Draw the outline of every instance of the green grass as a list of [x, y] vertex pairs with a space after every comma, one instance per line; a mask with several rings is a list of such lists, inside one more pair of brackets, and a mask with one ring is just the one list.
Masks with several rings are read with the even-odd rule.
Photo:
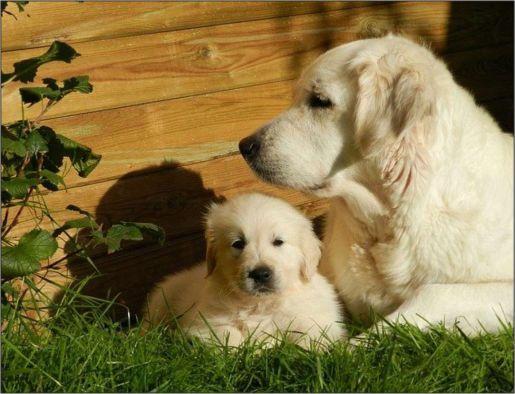
[[211, 347], [177, 333], [171, 334], [162, 328], [157, 328], [142, 336], [139, 327], [122, 329], [106, 317], [105, 309], [100, 305], [83, 314], [69, 309], [48, 325], [49, 335], [34, 336], [9, 328], [2, 333], [2, 378], [1, 387], [4, 392], [284, 392], [513, 392], [513, 342], [512, 327], [507, 327], [498, 335], [487, 335], [471, 339], [439, 327], [424, 333], [410, 326], [395, 326], [389, 335], [371, 335], [368, 344], [350, 351], [345, 344], [336, 344], [326, 353], [306, 351], [285, 342], [275, 348], [257, 351], [256, 346], [250, 343], [237, 349]]

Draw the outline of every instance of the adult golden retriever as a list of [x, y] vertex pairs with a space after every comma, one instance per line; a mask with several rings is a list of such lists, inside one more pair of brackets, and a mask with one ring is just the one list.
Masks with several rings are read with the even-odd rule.
[[317, 59], [303, 74], [298, 83], [292, 107], [240, 143], [240, 151], [256, 174], [269, 182], [331, 198], [325, 233], [321, 270], [333, 281], [353, 318], [370, 322], [371, 310], [391, 321], [403, 316], [408, 322], [424, 327], [431, 323], [443, 322], [449, 326], [457, 324], [467, 333], [498, 330], [502, 321], [513, 322], [513, 137], [503, 133], [489, 114], [476, 104], [472, 96], [455, 82], [447, 67], [426, 48], [402, 37], [390, 36], [355, 41], [330, 50]]
[[327, 344], [342, 338], [344, 333], [341, 310], [334, 287], [317, 271], [320, 257], [320, 243], [312, 229], [311, 222], [293, 207], [282, 200], [258, 193], [250, 193], [240, 195], [222, 204], [212, 204], [207, 217], [207, 262], [193, 268], [168, 277], [154, 289], [150, 297], [145, 319], [149, 323], [176, 323], [189, 333], [207, 341], [218, 340], [236, 347], [248, 338], [271, 345], [279, 338], [287, 338], [305, 347]]

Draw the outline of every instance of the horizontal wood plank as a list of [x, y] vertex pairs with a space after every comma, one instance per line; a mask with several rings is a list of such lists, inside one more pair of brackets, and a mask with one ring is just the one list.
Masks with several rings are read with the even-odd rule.
[[[96, 89], [92, 95], [77, 95], [72, 99], [65, 99], [52, 112], [53, 116], [84, 112], [201, 94], [269, 82], [296, 78], [304, 67], [325, 50], [368, 34], [375, 34], [383, 31], [399, 29], [410, 35], [419, 35], [428, 39], [436, 50], [441, 51], [450, 46], [447, 35], [448, 22], [450, 7], [449, 3], [435, 3], [430, 7], [423, 3], [390, 4], [371, 7], [359, 8], [313, 15], [306, 15], [174, 32], [170, 32], [92, 42], [78, 43], [77, 50], [83, 55], [71, 64], [57, 67], [51, 64], [41, 66], [40, 75], [51, 75], [61, 79], [75, 75], [88, 74]], [[7, 86], [3, 93], [3, 119], [10, 122], [20, 116], [19, 97], [15, 83]], [[5, 53], [2, 60], [3, 69], [9, 71], [7, 65], [24, 58], [40, 54], [41, 48]], [[451, 46], [456, 50], [471, 46], [473, 42], [461, 38]], [[485, 36], [472, 38], [476, 46], [478, 40], [487, 43], [504, 38]], [[27, 116], [35, 116], [40, 110], [36, 106], [27, 111]]]
[[71, 43], [187, 29], [231, 23], [323, 12], [367, 6], [374, 3], [366, 2], [137, 2], [31, 2], [23, 12], [19, 13], [14, 5], [8, 5], [7, 11], [14, 12], [18, 19], [7, 17], [2, 19], [2, 46], [4, 51], [45, 46], [50, 45], [55, 39]]
[[[54, 219], [60, 223], [76, 217], [76, 214], [65, 209], [68, 204], [72, 203], [96, 215], [100, 222], [107, 226], [120, 221], [151, 222], [162, 226], [167, 232], [168, 239], [201, 231], [203, 217], [207, 203], [224, 197], [228, 198], [239, 193], [251, 191], [260, 191], [272, 194], [285, 199], [296, 206], [311, 203], [312, 198], [299, 192], [275, 187], [258, 180], [238, 154], [178, 168], [169, 164], [165, 164], [129, 173], [119, 179], [51, 193], [46, 196], [46, 202], [53, 212]], [[24, 211], [16, 232], [21, 234], [34, 227], [28, 211]], [[312, 209], [316, 211], [325, 203], [314, 199]], [[45, 221], [42, 226], [50, 226]]]
[[81, 178], [72, 173], [66, 178], [67, 186], [74, 187], [94, 182], [117, 178], [131, 171], [139, 170], [166, 162], [177, 165], [186, 165], [230, 154], [235, 154], [238, 150], [238, 141], [287, 108], [290, 103], [292, 82], [286, 81], [210, 94], [91, 113], [49, 120], [45, 123], [59, 132], [84, 144], [103, 156], [102, 160], [97, 168], [88, 178]]
[[[120, 177], [128, 172], [168, 162], [178, 165], [186, 165], [238, 152], [238, 141], [274, 117], [289, 106], [293, 81], [284, 81], [204, 95], [185, 98], [53, 119], [45, 122], [59, 132], [82, 143], [103, 155], [102, 164], [87, 178], [81, 178], [72, 173], [67, 179], [68, 188]], [[479, 101], [485, 102], [513, 95], [513, 47], [505, 45], [500, 47], [479, 49], [446, 55], [446, 60], [457, 81], [471, 91]], [[501, 109], [498, 105], [493, 115], [505, 119], [513, 116], [513, 106]]]
[[[138, 314], [149, 289], [166, 274], [202, 261], [206, 245], [202, 233], [202, 220], [207, 202], [252, 190], [267, 192], [286, 199], [311, 217], [320, 217], [327, 209], [327, 200], [315, 200], [298, 192], [276, 188], [257, 180], [237, 152], [237, 141], [289, 106], [292, 82], [306, 65], [327, 49], [358, 38], [378, 35], [391, 30], [423, 38], [438, 54], [443, 54], [457, 81], [473, 92], [506, 130], [513, 131], [513, 2], [355, 3], [216, 3], [29, 3], [26, 14], [20, 14], [17, 21], [9, 17], [3, 17], [3, 46], [2, 71], [9, 71], [13, 62], [39, 54], [56, 38], [72, 43], [82, 55], [71, 64], [54, 64], [43, 66], [38, 75], [62, 78], [88, 73], [95, 87], [94, 94], [67, 98], [48, 114], [48, 124], [58, 131], [87, 145], [104, 156], [99, 168], [87, 180], [72, 176], [68, 180], [69, 190], [50, 193], [46, 200], [59, 223], [76, 216], [64, 209], [70, 202], [92, 212], [107, 226], [120, 220], [154, 222], [167, 230], [167, 240], [163, 248], [146, 243], [128, 245], [127, 250], [107, 256], [103, 251], [95, 251], [95, 263], [103, 275], [90, 283], [83, 292], [99, 297], [120, 295], [119, 301]], [[4, 123], [19, 118], [18, 84], [12, 82], [2, 93]], [[73, 263], [49, 275], [59, 283], [68, 283], [67, 274], [79, 280], [94, 272], [91, 267], [83, 263]], [[17, 233], [29, 230], [33, 224], [24, 213]], [[30, 117], [40, 112], [36, 106], [27, 112]], [[46, 293], [55, 294], [55, 288], [47, 285]], [[118, 317], [127, 310], [118, 308]]]
[[[390, 30], [402, 30], [405, 34], [424, 37], [439, 52], [451, 47], [455, 50], [512, 40], [512, 29], [507, 37], [502, 29], [501, 33], [463, 36], [461, 27], [471, 34], [469, 20], [460, 15], [453, 24], [455, 32], [448, 36], [450, 3], [390, 3], [385, 5], [336, 11], [321, 14], [305, 15], [172, 32], [79, 43], [75, 47], [83, 55], [69, 65], [42, 65], [39, 75], [62, 79], [75, 75], [88, 74], [95, 87], [94, 95], [77, 95], [72, 99], [65, 99], [52, 112], [52, 116], [78, 113], [200, 94], [268, 82], [296, 78], [304, 67], [325, 50], [363, 36], [373, 35]], [[11, 121], [20, 117], [18, 86], [16, 82], [3, 89], [3, 121]], [[43, 50], [39, 48], [5, 53], [2, 59], [2, 69], [7, 72], [15, 61], [40, 54]], [[28, 117], [39, 114], [39, 106], [27, 110]]]

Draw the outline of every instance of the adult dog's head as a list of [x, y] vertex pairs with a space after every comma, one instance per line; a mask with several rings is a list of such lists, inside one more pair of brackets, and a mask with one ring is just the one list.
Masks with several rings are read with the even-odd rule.
[[296, 286], [303, 281], [309, 281], [316, 272], [320, 257], [320, 243], [313, 231], [311, 222], [292, 206], [279, 199], [259, 193], [249, 193], [240, 195], [221, 204], [213, 204], [209, 209], [206, 226], [208, 275], [212, 275], [227, 289], [240, 291], [253, 295], [275, 294]]
[[323, 189], [332, 176], [362, 159], [379, 158], [379, 170], [386, 178], [393, 169], [393, 165], [387, 163], [401, 150], [409, 153], [412, 145], [420, 146], [428, 142], [428, 129], [437, 107], [446, 103], [436, 102], [435, 91], [450, 88], [453, 79], [443, 63], [437, 60], [429, 50], [409, 40], [394, 36], [387, 36], [382, 38], [361, 40], [346, 44], [329, 51], [321, 56], [304, 72], [297, 85], [292, 106], [279, 116], [250, 136], [240, 141], [240, 150], [246, 161], [258, 176], [272, 183], [315, 193]]

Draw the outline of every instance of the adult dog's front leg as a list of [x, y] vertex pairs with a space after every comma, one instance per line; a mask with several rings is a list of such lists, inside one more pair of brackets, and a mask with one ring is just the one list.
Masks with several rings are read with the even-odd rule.
[[366, 225], [370, 226], [381, 217], [385, 216], [389, 212], [384, 205], [368, 188], [354, 179], [354, 172], [357, 171], [353, 168], [349, 168], [334, 175], [326, 181], [320, 188], [313, 191], [316, 196], [330, 198], [342, 198], [346, 202], [354, 217]]
[[[420, 287], [413, 296], [403, 304], [394, 312], [386, 316], [385, 320], [392, 322], [407, 322], [424, 329], [433, 324], [443, 323], [450, 328], [456, 325], [464, 332], [469, 335], [476, 335], [482, 332], [496, 332], [501, 328], [502, 322], [513, 324], [513, 280], [504, 282], [498, 282], [467, 284], [458, 283], [452, 284], [427, 284]], [[385, 327], [386, 323], [381, 321], [380, 326]]]

